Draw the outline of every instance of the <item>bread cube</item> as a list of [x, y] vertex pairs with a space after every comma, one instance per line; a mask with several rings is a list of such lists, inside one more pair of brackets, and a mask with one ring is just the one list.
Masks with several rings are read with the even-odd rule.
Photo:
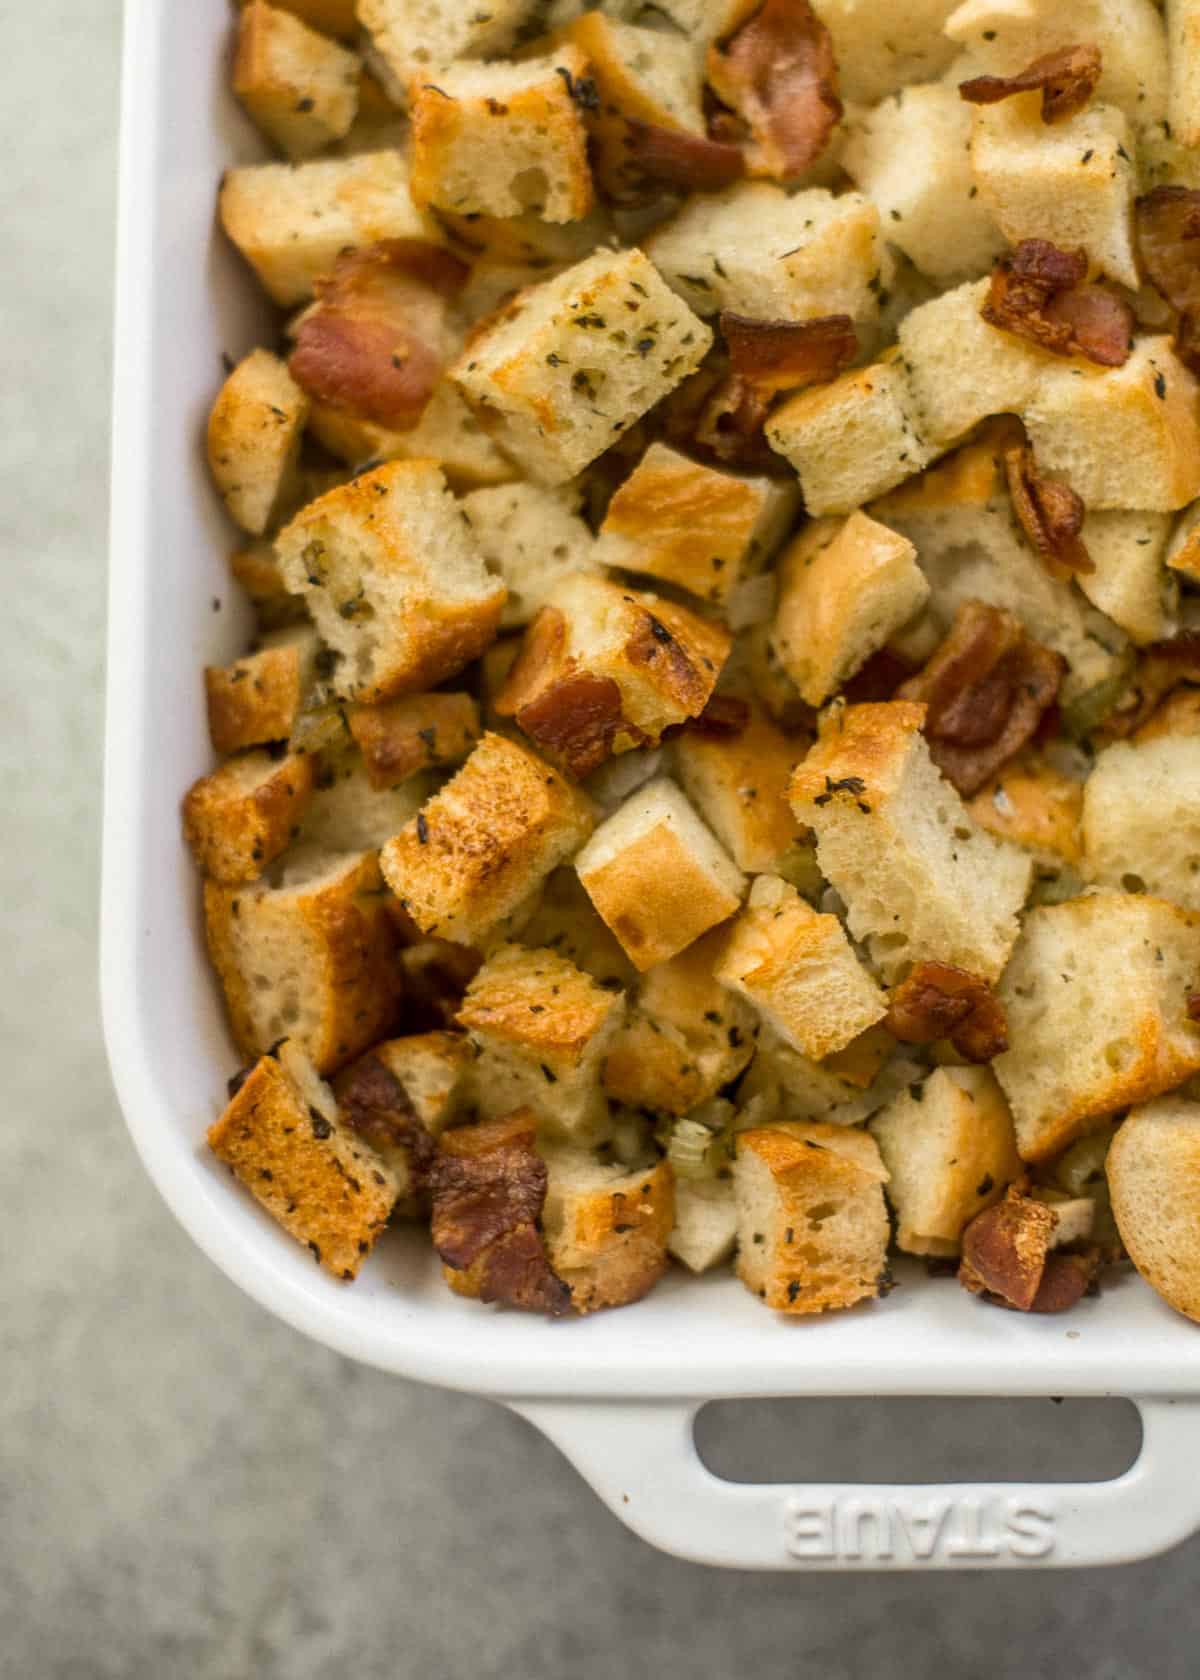
[[1057, 875], [1066, 866], [1077, 869], [1082, 859], [1081, 819], [1084, 787], [1037, 758], [1016, 759], [1002, 769], [997, 777], [968, 802], [967, 809], [979, 827], [1030, 852], [1040, 869]]
[[789, 739], [771, 722], [758, 705], [752, 705], [745, 726], [733, 734], [708, 734], [703, 728], [685, 729], [673, 744], [674, 769], [685, 795], [741, 870], [753, 875], [773, 869], [801, 832], [788, 804], [787, 793], [791, 775], [807, 747], [807, 740]]
[[675, 1184], [675, 1223], [668, 1241], [668, 1251], [694, 1274], [700, 1274], [721, 1265], [733, 1255], [737, 1232], [737, 1211], [732, 1176], [724, 1178], [694, 1180], [677, 1178]]
[[661, 7], [656, 8], [665, 14], [700, 47], [706, 47], [733, 34], [757, 8], [755, 0], [663, 0]]
[[814, 9], [831, 34], [843, 98], [858, 104], [873, 104], [903, 86], [935, 79], [951, 63], [957, 49], [942, 34], [947, 15], [954, 9], [952, 0], [840, 0], [815, 0]]
[[393, 788], [424, 771], [463, 762], [480, 738], [479, 708], [470, 694], [439, 691], [405, 698], [376, 706], [357, 706], [348, 710], [347, 727], [361, 754], [370, 786], [378, 791]]
[[754, 1053], [758, 1025], [752, 1007], [723, 988], [714, 971], [728, 931], [718, 927], [669, 960], [656, 965], [644, 975], [628, 1017], [612, 1040], [604, 1071], [604, 1087], [610, 1097], [633, 1108], [683, 1117], [705, 1104], [744, 1070]]
[[415, 85], [412, 94], [412, 191], [416, 203], [467, 215], [516, 216], [531, 211], [554, 223], [574, 220], [588, 214], [594, 199], [583, 119], [572, 93], [575, 78], [584, 75], [588, 63], [579, 50], [567, 47], [547, 56], [513, 63], [459, 64], [438, 72], [438, 82]]
[[670, 1166], [664, 1161], [635, 1171], [599, 1161], [591, 1152], [577, 1147], [548, 1145], [542, 1149], [548, 1171], [548, 1186], [542, 1217], [543, 1238], [553, 1271], [570, 1287], [573, 1308], [580, 1313], [627, 1304], [643, 1298], [668, 1268], [667, 1243], [674, 1225], [674, 1181]]
[[[326, 35], [350, 41], [356, 36], [358, 25], [355, 10], [355, 0], [281, 0], [282, 8], [297, 17], [311, 28]], [[236, 0], [240, 7], [246, 0]]]
[[1019, 1152], [1027, 1162], [1050, 1159], [1104, 1117], [1177, 1086], [1200, 1070], [1200, 1025], [1188, 1017], [1187, 998], [1200, 968], [1200, 918], [1161, 899], [1116, 892], [1099, 893], [1031, 910], [998, 992], [1008, 1020], [1010, 1048], [991, 1064], [1014, 1114]]
[[816, 832], [819, 867], [847, 905], [849, 932], [865, 945], [889, 984], [910, 964], [926, 959], [950, 963], [990, 981], [999, 976], [1013, 946], [1032, 871], [1031, 859], [975, 827], [956, 791], [936, 770], [921, 732], [925, 707], [909, 701], [849, 706], [836, 712], [793, 778], [790, 797], [796, 817]]
[[297, 464], [309, 407], [308, 398], [292, 378], [284, 361], [265, 350], [256, 349], [241, 361], [226, 380], [210, 412], [207, 433], [208, 462], [213, 481], [231, 517], [244, 530], [256, 536], [266, 531], [276, 513], [297, 497], [299, 486]]
[[700, 598], [723, 606], [740, 583], [762, 569], [799, 513], [799, 487], [767, 477], [744, 477], [692, 460], [662, 442], [654, 442], [611, 499], [596, 546], [596, 559], [603, 564], [654, 577], [675, 585]]
[[578, 571], [592, 570], [595, 539], [579, 513], [580, 493], [575, 485], [552, 490], [536, 484], [520, 482], [476, 490], [463, 498], [461, 505], [486, 564], [504, 583], [508, 594], [501, 619], [502, 629], [523, 627], [532, 620], [551, 595], [559, 579]]
[[307, 619], [303, 603], [288, 591], [280, 573], [275, 555], [273, 540], [259, 537], [230, 555], [230, 569], [233, 576], [252, 601], [259, 626], [266, 630], [283, 627]]
[[335, 692], [346, 698], [373, 703], [427, 688], [452, 676], [483, 651], [497, 631], [505, 596], [503, 585], [490, 575], [436, 463], [395, 461], [360, 476], [305, 507], [280, 534], [276, 548], [287, 587], [304, 596], [326, 644], [338, 657], [331, 679]]
[[638, 976], [618, 942], [597, 913], [572, 867], [563, 866], [553, 870], [543, 883], [534, 912], [521, 930], [520, 942], [531, 948], [545, 948], [570, 961], [610, 991], [632, 989]]
[[989, 290], [987, 279], [960, 286], [915, 308], [899, 326], [899, 342], [922, 433], [941, 449], [958, 441], [988, 416], [1022, 411], [1033, 395], [1043, 372], [1057, 360], [1021, 338], [988, 324], [980, 314]]
[[1177, 143], [1186, 148], [1200, 147], [1200, 64], [1197, 56], [1200, 51], [1200, 3], [1196, 0], [1167, 0], [1166, 19], [1168, 46], [1168, 82], [1167, 115], [1171, 135]]
[[518, 476], [516, 467], [492, 442], [454, 385], [444, 378], [438, 382], [415, 427], [399, 433], [354, 415], [317, 402], [310, 411], [309, 432], [328, 452], [356, 469], [394, 459], [437, 461], [453, 489], [464, 492], [480, 487], [507, 483]]
[[1196, 1234], [1200, 1221], [1200, 1105], [1179, 1095], [1164, 1097], [1133, 1111], [1118, 1130], [1105, 1162], [1112, 1207], [1123, 1246], [1140, 1274], [1171, 1307], [1195, 1321], [1200, 1321], [1200, 1258], [1197, 1254]]
[[839, 690], [850, 677], [923, 607], [931, 592], [910, 539], [858, 511], [843, 523], [827, 519], [807, 525], [787, 547], [779, 563], [779, 597], [771, 633], [776, 656], [808, 704], [818, 707]]
[[1194, 583], [1200, 583], [1200, 503], [1193, 503], [1180, 514], [1171, 531], [1166, 550], [1166, 564], [1173, 572]]
[[380, 1156], [395, 1177], [398, 1191], [395, 1213], [410, 1218], [422, 1217], [428, 1210], [427, 1174], [440, 1133], [465, 1110], [465, 1093], [474, 1059], [466, 1037], [448, 1032], [433, 1032], [381, 1042], [338, 1074], [333, 1083], [342, 1123]]
[[525, 291], [476, 333], [449, 374], [500, 444], [535, 479], [549, 485], [565, 483], [610, 446], [616, 437], [698, 367], [713, 340], [710, 330], [677, 299], [642, 252], [635, 248], [621, 251], [601, 250], [559, 275]]
[[1108, 886], [1153, 893], [1191, 910], [1200, 911], [1200, 742], [1192, 735], [1166, 734], [1140, 743], [1117, 742], [1101, 750], [1083, 790], [1082, 828], [1087, 876]]
[[1127, 633], [1136, 646], [1171, 637], [1178, 625], [1178, 583], [1164, 564], [1171, 519], [1166, 513], [1117, 511], [1090, 513], [1081, 533], [1094, 569], [1078, 575], [1078, 585], [1092, 604]]
[[1095, 103], [1049, 126], [1042, 120], [1039, 90], [974, 109], [970, 162], [980, 196], [1004, 236], [1014, 245], [1025, 239], [1047, 240], [1062, 249], [1086, 248], [1091, 266], [1121, 284], [1136, 289], [1140, 280], [1133, 240], [1132, 207], [1138, 184], [1133, 155], [1136, 148], [1128, 120], [1118, 107]]
[[844, 313], [860, 324], [875, 322], [879, 309], [879, 295], [891, 275], [878, 208], [860, 192], [833, 193], [816, 187], [791, 194], [770, 182], [742, 182], [716, 193], [692, 195], [675, 217], [650, 235], [645, 248], [664, 278], [699, 315], [714, 315], [724, 310], [762, 319], [800, 320]]
[[238, 755], [194, 783], [183, 803], [184, 834], [202, 873], [226, 885], [256, 879], [294, 838], [312, 795], [315, 765], [309, 756], [293, 754], [282, 758], [262, 750]]
[[730, 634], [721, 626], [663, 598], [624, 587], [597, 576], [574, 573], [559, 580], [526, 635], [520, 654], [494, 704], [502, 716], [514, 717], [525, 734], [578, 777], [591, 773], [611, 754], [658, 742], [664, 730], [699, 714], [709, 700], [730, 647]]
[[322, 1074], [350, 1061], [391, 1029], [400, 1003], [400, 971], [396, 959], [397, 933], [374, 853], [331, 855], [305, 847], [293, 852], [275, 878], [236, 887], [206, 882], [204, 898], [208, 951], [222, 984], [234, 1038], [247, 1059], [260, 1055], [285, 1035], [302, 1046]]
[[1131, 123], [1142, 129], [1160, 121], [1166, 112], [1167, 56], [1162, 17], [1152, 0], [1073, 0], [1069, 8], [1050, 0], [962, 0], [946, 20], [945, 35], [970, 53], [971, 74], [1015, 75], [1046, 54], [1081, 43], [1094, 44], [1101, 52], [1101, 73], [1094, 97], [1122, 109]]
[[917, 417], [915, 401], [904, 362], [893, 349], [869, 365], [848, 371], [829, 383], [804, 390], [784, 401], [768, 419], [764, 432], [771, 447], [787, 459], [799, 474], [806, 507], [810, 515], [849, 513], [921, 470], [936, 453], [926, 440]]
[[853, 125], [842, 155], [842, 165], [860, 191], [876, 206], [889, 239], [930, 279], [943, 286], [986, 273], [1004, 249], [1004, 239], [975, 187], [970, 158], [971, 110], [953, 85], [935, 82], [906, 88], [876, 106]]
[[336, 1100], [295, 1041], [290, 1039], [257, 1062], [207, 1136], [209, 1146], [279, 1225], [311, 1251], [316, 1261], [335, 1278], [352, 1281], [386, 1224], [399, 1193], [395, 1178], [384, 1162], [340, 1122]]
[[589, 1146], [609, 1136], [609, 1111], [601, 1085], [602, 1064], [625, 1013], [624, 994], [606, 989], [555, 951], [507, 944], [493, 952], [467, 989], [457, 1020], [468, 1033], [477, 1055], [476, 1090], [481, 1116], [495, 1119], [519, 1106], [536, 1111], [548, 1136]]
[[889, 1228], [883, 1188], [888, 1176], [874, 1140], [866, 1133], [815, 1122], [791, 1123], [739, 1132], [734, 1180], [738, 1220], [737, 1276], [770, 1307], [790, 1314], [809, 1314], [849, 1306], [878, 1295], [885, 1282]]
[[536, 0], [488, 0], [487, 6], [464, 5], [455, 0], [358, 0], [357, 12], [360, 25], [368, 32], [376, 64], [385, 76], [388, 91], [403, 102], [411, 83], [424, 84], [432, 74], [457, 60], [505, 55], [516, 45], [523, 30], [538, 10]]
[[1187, 686], [1172, 690], [1155, 709], [1145, 723], [1136, 730], [1131, 738], [1136, 744], [1166, 737], [1186, 737], [1200, 734], [1200, 689]]
[[292, 734], [318, 675], [320, 640], [310, 623], [273, 630], [261, 639], [258, 650], [225, 667], [206, 667], [205, 676], [208, 724], [214, 751], [223, 755], [266, 743], [287, 740]]
[[719, 982], [750, 1001], [764, 1021], [787, 1043], [815, 1062], [843, 1049], [887, 1013], [887, 998], [856, 956], [837, 916], [817, 914], [788, 884], [776, 876], [764, 875], [755, 881], [747, 904], [738, 916], [714, 972]]
[[890, 1176], [887, 1193], [897, 1219], [897, 1246], [907, 1253], [949, 1256], [959, 1253], [963, 1228], [977, 1214], [1001, 1199], [1007, 1186], [1023, 1175], [1023, 1165], [1017, 1153], [1013, 1121], [1004, 1097], [991, 1071], [984, 1067], [941, 1067], [876, 1113], [869, 1125]]
[[598, 828], [576, 858], [577, 873], [595, 907], [640, 972], [671, 958], [737, 910], [745, 883], [741, 873], [672, 781], [661, 777], [642, 787]]
[[348, 133], [356, 115], [361, 64], [358, 56], [304, 24], [289, 11], [266, 4], [264, 0], [253, 0], [241, 11], [232, 79], [233, 90], [257, 125], [291, 160], [308, 158]]
[[1123, 367], [1101, 370], [1082, 363], [1059, 362], [1045, 369], [1023, 416], [1041, 471], [1062, 474], [1091, 511], [1113, 508], [1168, 512], [1180, 509], [1200, 494], [1200, 392], [1195, 378], [1175, 354], [1169, 338], [1162, 336], [1140, 339]]
[[432, 1137], [437, 1138], [448, 1127], [458, 1124], [470, 1110], [474, 1059], [469, 1041], [464, 1034], [448, 1031], [431, 1031], [387, 1040], [374, 1046], [371, 1054], [384, 1065], [401, 1086], [420, 1123]]
[[363, 757], [352, 747], [343, 750], [327, 749], [321, 751], [314, 792], [302, 825], [302, 840], [327, 852], [346, 852], [378, 849], [410, 821], [433, 790], [434, 778], [420, 775], [393, 787], [380, 790], [374, 785]]
[[737, 1091], [742, 1113], [751, 1117], [747, 1123], [766, 1124], [781, 1120], [817, 1120], [839, 1126], [853, 1126], [869, 1118], [908, 1085], [923, 1076], [925, 1069], [908, 1055], [897, 1053], [895, 1042], [882, 1026], [871, 1029], [848, 1047], [819, 1064], [788, 1045], [765, 1024], [759, 1033], [758, 1050]]
[[529, 898], [549, 872], [576, 852], [593, 828], [592, 807], [586, 797], [530, 751], [498, 735], [486, 732], [460, 771], [425, 806], [416, 818], [382, 848], [381, 863], [388, 885], [423, 932], [467, 945], [476, 944]]
[[348, 158], [318, 159], [298, 164], [274, 163], [243, 166], [226, 171], [220, 188], [219, 213], [226, 234], [254, 270], [271, 300], [285, 308], [293, 308], [312, 299], [315, 278], [330, 272], [342, 251], [393, 238], [417, 238], [443, 243], [434, 223], [411, 201], [407, 164], [398, 150], [385, 149]]

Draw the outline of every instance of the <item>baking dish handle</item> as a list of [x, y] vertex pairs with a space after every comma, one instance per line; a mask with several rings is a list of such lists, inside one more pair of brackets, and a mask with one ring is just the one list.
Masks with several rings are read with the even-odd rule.
[[693, 1439], [693, 1420], [703, 1402], [524, 1401], [508, 1403], [554, 1442], [619, 1518], [647, 1542], [676, 1556], [712, 1565], [761, 1570], [970, 1569], [1110, 1564], [1143, 1558], [1179, 1542], [1200, 1526], [1200, 1480], [1191, 1469], [1200, 1435], [1200, 1400], [1138, 1399], [1143, 1431], [1141, 1453], [1127, 1472], [1109, 1482], [1056, 1484], [962, 1483], [941, 1485], [743, 1484], [718, 1479], [700, 1461]]

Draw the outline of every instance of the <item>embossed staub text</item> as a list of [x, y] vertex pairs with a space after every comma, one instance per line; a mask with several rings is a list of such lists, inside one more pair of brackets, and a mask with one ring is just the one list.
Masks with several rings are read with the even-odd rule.
[[1055, 1546], [1055, 1513], [1047, 1503], [1023, 1498], [930, 1495], [927, 1499], [908, 1493], [892, 1492], [879, 1495], [849, 1495], [831, 1500], [790, 1496], [783, 1505], [784, 1546], [795, 1559], [913, 1564], [953, 1563], [967, 1568], [1005, 1559], [1036, 1560], [1048, 1556]]

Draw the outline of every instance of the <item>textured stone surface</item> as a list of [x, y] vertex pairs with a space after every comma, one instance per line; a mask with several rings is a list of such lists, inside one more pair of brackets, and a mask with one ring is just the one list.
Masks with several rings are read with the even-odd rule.
[[[656, 1555], [620, 1529], [555, 1452], [520, 1421], [483, 1402], [432, 1393], [358, 1368], [301, 1340], [234, 1292], [177, 1230], [132, 1157], [110, 1092], [97, 1022], [94, 971], [111, 237], [117, 14], [114, 0], [51, 0], [7, 31], [0, 69], [1, 203], [7, 238], [0, 280], [4, 377], [0, 382], [0, 517], [8, 582], [3, 641], [0, 1051], [6, 1075], [3, 1263], [0, 1286], [0, 1673], [26, 1680], [310, 1680], [336, 1673], [378, 1677], [660, 1676], [799, 1675], [877, 1680], [1180, 1677], [1195, 1673], [1197, 1543], [1128, 1570], [1067, 1576], [814, 1579], [720, 1575]], [[970, 1409], [938, 1406], [919, 1416], [880, 1408], [865, 1426], [877, 1452], [889, 1434], [968, 1464], [981, 1422]], [[773, 1413], [775, 1438], [803, 1434], [810, 1463], [852, 1464], [846, 1437], [862, 1416], [825, 1406]], [[1064, 1414], [1041, 1406], [1005, 1448], [1012, 1469], [1046, 1449]], [[737, 1425], [716, 1422], [726, 1449]]]

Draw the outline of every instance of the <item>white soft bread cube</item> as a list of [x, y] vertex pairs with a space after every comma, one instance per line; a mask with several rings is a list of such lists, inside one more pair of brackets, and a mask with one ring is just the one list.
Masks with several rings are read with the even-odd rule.
[[820, 706], [841, 688], [850, 677], [925, 605], [931, 589], [917, 561], [917, 550], [908, 538], [857, 510], [844, 522], [819, 520], [805, 527], [787, 547], [778, 564], [779, 590], [771, 637], [776, 656], [808, 705]]
[[411, 102], [412, 132], [411, 187], [415, 202], [462, 215], [516, 216], [532, 212], [553, 223], [583, 218], [593, 206], [593, 190], [585, 130], [579, 106], [571, 94], [575, 78], [584, 76], [588, 63], [581, 52], [568, 46], [553, 54], [516, 63], [458, 64], [440, 72], [435, 83], [414, 86]]
[[888, 237], [926, 277], [943, 286], [987, 273], [1006, 242], [976, 189], [970, 161], [971, 111], [954, 86], [936, 82], [907, 88], [879, 104], [853, 124], [842, 154], [842, 165], [857, 186], [877, 207]]
[[1057, 362], [1046, 367], [1022, 415], [1041, 471], [1062, 474], [1090, 510], [1117, 509], [1168, 512], [1184, 507], [1200, 494], [1200, 386], [1176, 355], [1168, 336], [1151, 336], [1138, 341], [1123, 367], [1101, 370], [1081, 362]]
[[298, 457], [310, 406], [308, 398], [292, 378], [284, 361], [265, 349], [255, 349], [235, 367], [223, 385], [210, 413], [207, 430], [207, 457], [213, 481], [231, 517], [245, 531], [257, 536], [265, 532], [279, 509], [299, 494]]
[[738, 1098], [748, 1125], [778, 1120], [817, 1120], [837, 1126], [854, 1126], [868, 1119], [903, 1089], [924, 1075], [924, 1068], [910, 1057], [896, 1052], [895, 1042], [882, 1026], [873, 1028], [844, 1050], [819, 1063], [800, 1054], [764, 1024], [759, 1034], [757, 1052], [739, 1087]]
[[855, 953], [840, 921], [835, 915], [818, 913], [787, 883], [776, 876], [762, 875], [755, 880], [747, 903], [736, 918], [715, 970], [716, 979], [749, 1001], [765, 1021], [787, 1044], [817, 1062], [840, 1050], [883, 1018], [888, 1007], [885, 995]]
[[1008, 1019], [1009, 1049], [991, 1063], [1015, 1118], [1019, 1152], [1029, 1162], [1050, 1159], [1105, 1117], [1176, 1087], [1200, 1070], [1200, 1025], [1189, 1018], [1187, 1000], [1200, 964], [1200, 917], [1156, 897], [1106, 891], [1031, 910], [997, 992]]
[[491, 576], [436, 462], [395, 461], [361, 475], [305, 507], [277, 537], [277, 554], [288, 589], [303, 595], [324, 640], [337, 658], [331, 681], [336, 694], [371, 703], [427, 688], [457, 673], [484, 650], [496, 635], [506, 594], [502, 582]]
[[897, 1220], [897, 1247], [910, 1254], [957, 1255], [964, 1226], [985, 1208], [1000, 1200], [1007, 1186], [1022, 1175], [1024, 1168], [1017, 1151], [1012, 1115], [993, 1074], [985, 1067], [940, 1067], [878, 1111], [869, 1124], [890, 1177], [887, 1192]]
[[745, 878], [672, 780], [659, 777], [633, 794], [616, 813], [601, 824], [575, 859], [577, 873], [593, 904], [640, 972], [669, 959], [738, 910]]
[[970, 74], [1016, 75], [1042, 56], [1080, 43], [1097, 46], [1101, 55], [1101, 71], [1095, 94], [1096, 99], [1121, 108], [1132, 124], [1142, 129], [1161, 121], [1167, 106], [1167, 51], [1162, 15], [1152, 0], [1072, 0], [1069, 6], [1057, 0], [961, 0], [945, 22], [946, 37], [965, 48], [970, 57]]
[[300, 827], [300, 838], [310, 845], [331, 852], [347, 852], [379, 848], [410, 821], [433, 790], [437, 779], [420, 774], [389, 789], [377, 788], [360, 753], [352, 747], [341, 751], [321, 751], [313, 795]]
[[716, 193], [692, 195], [675, 217], [651, 234], [645, 248], [665, 279], [698, 314], [711, 315], [726, 310], [761, 319], [801, 320], [845, 313], [858, 323], [873, 323], [879, 314], [879, 295], [891, 273], [878, 208], [860, 192], [838, 194], [814, 187], [791, 195], [769, 182], [742, 182]]
[[1139, 743], [1118, 741], [1100, 751], [1084, 788], [1082, 822], [1087, 877], [1108, 886], [1149, 892], [1191, 910], [1200, 911], [1200, 738], [1181, 734], [1166, 734]]
[[675, 1223], [668, 1241], [668, 1252], [695, 1274], [699, 1274], [725, 1263], [733, 1254], [737, 1231], [737, 1211], [732, 1176], [724, 1178], [704, 1179], [688, 1179], [677, 1177], [675, 1184]]
[[1043, 372], [1055, 360], [1023, 339], [988, 324], [981, 314], [990, 283], [984, 279], [963, 284], [914, 308], [900, 324], [898, 340], [921, 433], [942, 450], [964, 438], [979, 422], [991, 416], [1021, 411], [1033, 395]]
[[1200, 147], [1200, 3], [1196, 0], [1167, 0], [1166, 11], [1169, 68], [1167, 114], [1171, 134], [1176, 143], [1186, 148]]
[[574, 485], [553, 489], [523, 481], [478, 489], [463, 497], [461, 507], [488, 568], [501, 578], [508, 592], [501, 620], [502, 630], [523, 627], [545, 606], [558, 580], [574, 572], [594, 569], [596, 542], [580, 513], [581, 494]]
[[907, 367], [894, 349], [876, 361], [788, 398], [771, 414], [764, 431], [769, 445], [788, 460], [799, 476], [807, 510], [811, 515], [848, 514], [920, 471], [936, 454], [923, 433]]
[[258, 0], [251, 0], [240, 15], [232, 79], [233, 90], [260, 129], [293, 161], [310, 157], [344, 136], [352, 126], [357, 111], [361, 68], [359, 56], [309, 27], [291, 13]]
[[800, 493], [797, 485], [765, 476], [742, 476], [690, 458], [656, 440], [610, 499], [594, 554], [599, 563], [660, 579], [721, 607], [741, 582], [761, 571], [778, 546], [800, 509]]
[[1031, 880], [1032, 860], [977, 828], [954, 790], [935, 768], [921, 732], [925, 708], [910, 701], [845, 706], [834, 714], [792, 780], [791, 801], [798, 820], [815, 830], [819, 867], [846, 904], [850, 933], [863, 943], [889, 983], [909, 964], [924, 960], [948, 962], [991, 981], [1002, 971], [1018, 934], [1018, 919]]
[[330, 272], [342, 251], [393, 238], [423, 239], [443, 243], [435, 225], [411, 200], [407, 163], [399, 150], [384, 149], [348, 158], [313, 159], [299, 164], [275, 163], [242, 166], [227, 171], [220, 186], [219, 211], [223, 229], [253, 269], [271, 300], [285, 308], [293, 308], [312, 299], [315, 279]]
[[538, 9], [536, 0], [488, 0], [487, 5], [460, 4], [458, 0], [357, 0], [358, 21], [370, 40], [375, 63], [383, 74], [389, 93], [403, 102], [411, 83], [437, 79], [435, 71], [458, 60], [500, 56], [510, 51]]
[[389, 1032], [401, 1000], [401, 973], [397, 958], [397, 932], [382, 885], [376, 853], [331, 854], [298, 847], [273, 874], [253, 883], [229, 886], [207, 881], [203, 895], [208, 952], [221, 982], [233, 1035], [241, 1052], [249, 1058], [264, 1054], [285, 1035], [300, 1043], [322, 1074], [341, 1066]]
[[888, 1175], [874, 1140], [868, 1133], [813, 1121], [746, 1130], [738, 1134], [734, 1180], [738, 1219], [737, 1275], [769, 1308], [804, 1315], [845, 1307], [878, 1295], [885, 1280], [889, 1228], [883, 1188]]
[[532, 896], [548, 874], [577, 851], [592, 830], [594, 818], [590, 800], [521, 744], [486, 732], [460, 771], [423, 807], [422, 811], [382, 848], [381, 863], [388, 884], [422, 932], [473, 946]]
[[593, 1152], [573, 1146], [547, 1143], [540, 1148], [548, 1169], [548, 1184], [541, 1222], [546, 1250], [555, 1273], [571, 1289], [572, 1306], [579, 1314], [641, 1300], [668, 1268], [667, 1242], [674, 1225], [674, 1176], [666, 1160], [632, 1171], [617, 1163], [603, 1162]]
[[235, 756], [193, 784], [183, 802], [184, 835], [203, 874], [226, 885], [256, 879], [294, 838], [312, 797], [315, 767], [311, 756], [290, 753], [282, 757], [265, 751], [252, 751]]
[[625, 1014], [625, 995], [606, 989], [555, 951], [505, 944], [494, 951], [467, 988], [457, 1021], [466, 1030], [476, 1051], [475, 1087], [481, 1116], [496, 1119], [519, 1107], [533, 1108], [549, 1136], [588, 1145], [602, 1141], [609, 1133], [609, 1110], [601, 1085], [601, 1073], [607, 1050]]
[[[663, 0], [661, 7], [656, 8], [665, 14], [700, 46], [705, 46], [728, 37], [757, 10], [756, 0]], [[632, 10], [642, 9], [635, 4]]]
[[507, 483], [519, 477], [517, 466], [496, 447], [455, 386], [446, 378], [439, 379], [416, 425], [407, 431], [396, 431], [327, 404], [313, 403], [309, 418], [308, 432], [325, 450], [350, 467], [360, 469], [394, 459], [437, 461], [451, 486], [460, 492]]
[[1133, 238], [1132, 202], [1137, 191], [1136, 145], [1128, 119], [1118, 107], [1095, 103], [1049, 126], [1042, 120], [1040, 90], [975, 108], [970, 159], [980, 198], [1011, 245], [1026, 239], [1046, 240], [1065, 250], [1085, 248], [1092, 268], [1118, 283], [1137, 289], [1139, 273]]
[[460, 1032], [436, 1030], [385, 1040], [372, 1046], [370, 1055], [382, 1064], [399, 1084], [423, 1129], [436, 1139], [446, 1128], [466, 1119], [472, 1109], [474, 1056], [469, 1039]]
[[1078, 574], [1078, 585], [1091, 604], [1124, 630], [1134, 644], [1140, 646], [1170, 637], [1178, 626], [1178, 581], [1166, 565], [1165, 557], [1171, 521], [1166, 513], [1111, 510], [1092, 513], [1086, 519], [1081, 533], [1093, 570]]
[[772, 870], [801, 832], [788, 803], [787, 792], [791, 775], [807, 747], [807, 738], [789, 738], [774, 724], [758, 704], [750, 704], [745, 725], [728, 733], [708, 734], [703, 728], [685, 729], [672, 745], [675, 772], [686, 796], [740, 868], [750, 875]]
[[1133, 1110], [1118, 1130], [1104, 1162], [1111, 1204], [1123, 1245], [1141, 1275], [1171, 1307], [1200, 1323], [1200, 1252], [1197, 1247], [1197, 1233], [1200, 1229], [1200, 1103], [1169, 1095]]
[[611, 1044], [604, 1072], [605, 1089], [612, 1099], [633, 1108], [683, 1117], [710, 1100], [743, 1072], [754, 1053], [758, 1026], [753, 1008], [723, 987], [715, 972], [727, 932], [720, 926], [668, 960], [655, 965], [640, 979], [629, 1015]]
[[269, 743], [290, 739], [314, 690], [320, 659], [320, 642], [314, 627], [306, 622], [268, 632], [255, 644], [255, 650], [226, 667], [205, 667], [204, 676], [209, 733], [214, 750], [222, 755]]
[[633, 990], [638, 975], [617, 941], [596, 912], [572, 867], [563, 864], [547, 876], [539, 891], [537, 905], [530, 918], [521, 928], [520, 942], [532, 948], [547, 948], [566, 958], [610, 990]]
[[953, 9], [953, 0], [815, 0], [814, 10], [830, 32], [839, 73], [839, 87], [844, 99], [869, 106], [908, 84], [928, 81], [940, 76], [956, 55], [957, 48], [943, 33], [946, 18]]
[[601, 250], [556, 277], [527, 290], [477, 332], [449, 373], [503, 448], [524, 466], [530, 477], [554, 486], [576, 475], [659, 400], [696, 369], [713, 341], [711, 331], [678, 299], [639, 248]]

